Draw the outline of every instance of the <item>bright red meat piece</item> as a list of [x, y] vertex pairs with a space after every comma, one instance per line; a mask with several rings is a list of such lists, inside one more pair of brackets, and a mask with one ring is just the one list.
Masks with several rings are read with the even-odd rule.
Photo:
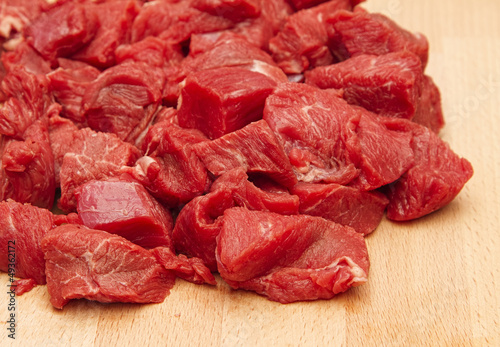
[[473, 174], [473, 169], [469, 161], [460, 157], [451, 150], [448, 144], [441, 139], [431, 130], [421, 125], [400, 119], [386, 119], [385, 124], [389, 129], [409, 133], [413, 136], [412, 146], [415, 156], [415, 165], [408, 170], [399, 180], [387, 187], [386, 193], [390, 201], [387, 210], [387, 217], [392, 220], [403, 221], [419, 218], [441, 208], [453, 200]]
[[29, 25], [29, 23], [39, 16], [47, 2], [44, 0], [2, 0], [0, 7], [0, 36], [7, 39], [11, 36], [11, 34], [16, 32], [21, 33], [25, 27]]
[[209, 171], [216, 176], [218, 176], [234, 168], [241, 167], [249, 174], [261, 174], [286, 187], [292, 187], [297, 181], [291, 165], [280, 143], [266, 121], [262, 120], [252, 123], [246, 126], [241, 129], [225, 135], [213, 141], [208, 141], [197, 144], [192, 147], [195, 152]]
[[[42, 238], [54, 227], [53, 215], [49, 210], [36, 207], [29, 204], [24, 204], [9, 200], [0, 202], [0, 270], [19, 278], [33, 279], [36, 284], [45, 284], [45, 263], [41, 245]], [[16, 264], [13, 268], [10, 264]]]
[[210, 14], [214, 16], [218, 16], [226, 18], [236, 23], [249, 18], [257, 17], [261, 11], [261, 0], [193, 0], [192, 3], [193, 7], [199, 10]]
[[344, 186], [333, 183], [329, 184], [307, 183], [300, 182], [292, 188], [292, 193], [300, 198], [300, 213], [315, 216], [322, 217], [342, 225], [350, 226], [356, 231], [365, 235], [374, 231], [379, 224], [384, 214], [385, 209], [389, 201], [383, 194], [376, 191], [368, 192], [351, 187]]
[[166, 247], [173, 250], [173, 244], [171, 240], [171, 234], [173, 227], [173, 220], [170, 212], [152, 197], [143, 186], [129, 176], [126, 175], [101, 181], [93, 180], [88, 182], [79, 187], [75, 192], [78, 214], [84, 225], [92, 229], [104, 230], [110, 233], [119, 235], [144, 248]]
[[271, 211], [283, 214], [297, 214], [299, 210], [299, 201], [297, 197], [286, 192], [268, 192], [259, 188], [249, 181], [245, 171], [240, 167], [227, 172], [214, 181], [208, 194], [194, 199], [185, 205], [180, 212], [177, 218], [173, 233], [174, 244], [177, 251], [202, 259], [212, 271], [216, 271], [215, 249], [216, 245], [216, 236], [220, 233], [222, 215], [226, 209], [236, 206], [245, 207], [252, 210]]
[[116, 60], [118, 64], [128, 61], [143, 62], [151, 66], [160, 67], [165, 67], [176, 66], [182, 61], [183, 57], [180, 45], [170, 43], [155, 37], [149, 36], [142, 40], [131, 44], [125, 44], [118, 46], [116, 50], [115, 49]]
[[419, 33], [412, 33], [402, 28], [389, 18], [381, 14], [375, 13], [369, 13], [363, 9], [358, 7], [353, 12], [347, 11], [339, 11], [333, 16], [327, 19], [326, 24], [330, 39], [329, 46], [335, 57], [340, 61], [362, 54], [379, 55], [406, 50], [415, 53], [421, 60], [423, 69], [425, 69], [428, 59], [428, 53], [429, 47], [428, 42], [425, 36]]
[[304, 215], [286, 216], [270, 212], [252, 211], [242, 208], [233, 208], [225, 211], [221, 231], [217, 239], [217, 264], [220, 275], [234, 290], [238, 288], [255, 291], [271, 300], [286, 303], [305, 300], [328, 299], [352, 287], [359, 286], [367, 281], [369, 263], [366, 245], [362, 235], [355, 232], [352, 228], [340, 225], [322, 218]]
[[344, 98], [348, 103], [361, 106], [377, 114], [410, 119], [414, 116], [419, 104], [421, 94], [423, 90], [423, 75], [421, 61], [417, 56], [407, 51], [399, 51], [378, 56], [361, 54], [334, 65], [318, 67], [305, 73], [306, 83], [316, 86], [323, 89], [329, 88], [342, 89]]
[[181, 97], [178, 107], [178, 114], [179, 126], [199, 129], [210, 138], [214, 139], [239, 129], [252, 122], [261, 119], [265, 100], [272, 91], [276, 85], [275, 81], [262, 74], [238, 67], [225, 67], [200, 71], [188, 76], [181, 90]]
[[[346, 1], [344, 0], [335, 0], [331, 1], [325, 0], [290, 0], [290, 1], [297, 10], [308, 8], [319, 5], [319, 4], [327, 2], [337, 2]], [[353, 7], [358, 4], [363, 2], [366, 0], [348, 0], [348, 3], [349, 1], [351, 7]]]
[[442, 129], [445, 123], [442, 108], [440, 91], [430, 76], [424, 75], [422, 91], [415, 115], [412, 120], [414, 122], [426, 126], [437, 134]]
[[42, 248], [46, 262], [46, 269], [47, 287], [52, 305], [61, 310], [70, 300], [83, 298], [106, 303], [115, 302], [144, 303], [162, 303], [175, 283], [175, 275], [159, 264], [154, 256], [147, 250], [119, 236], [71, 224], [65, 224], [51, 230], [42, 240]]
[[21, 41], [12, 51], [6, 51], [1, 54], [1, 60], [7, 72], [14, 71], [18, 69], [23, 69], [32, 74], [37, 75], [45, 75], [51, 71], [51, 63], [47, 61], [34, 49], [25, 41]]

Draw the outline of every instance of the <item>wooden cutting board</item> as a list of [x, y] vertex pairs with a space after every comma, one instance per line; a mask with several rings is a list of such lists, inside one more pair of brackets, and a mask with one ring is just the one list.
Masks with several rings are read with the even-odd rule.
[[231, 290], [220, 281], [218, 287], [198, 286], [179, 280], [166, 301], [158, 305], [100, 304], [82, 300], [70, 303], [61, 312], [52, 308], [46, 288], [42, 286], [16, 299], [17, 309], [16, 341], [9, 339], [5, 324], [9, 318], [6, 274], [1, 274], [0, 282], [4, 290], [0, 292], [0, 345], [39, 346], [192, 346], [203, 345], [226, 346], [323, 346], [500, 346], [500, 231], [500, 140], [500, 123], [498, 115], [500, 108], [500, 0], [419, 0], [368, 0], [365, 8], [387, 14], [405, 28], [423, 33], [429, 38], [431, 49], [427, 73], [433, 77], [441, 90], [447, 124], [442, 136], [457, 153], [469, 159], [474, 166], [475, 174], [456, 200], [440, 211], [412, 223], [393, 223], [385, 220], [375, 232], [366, 239], [369, 249], [371, 266], [368, 283], [330, 300], [284, 305], [269, 301], [253, 293]]

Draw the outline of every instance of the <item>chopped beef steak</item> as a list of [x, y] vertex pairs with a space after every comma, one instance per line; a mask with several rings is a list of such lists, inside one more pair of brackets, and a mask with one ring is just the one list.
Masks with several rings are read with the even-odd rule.
[[8, 38], [15, 32], [21, 33], [26, 26], [30, 24], [33, 20], [39, 16], [46, 2], [45, 0], [2, 0], [0, 7], [0, 37]]
[[101, 302], [158, 303], [163, 302], [175, 282], [175, 275], [164, 268], [149, 251], [119, 236], [108, 233], [104, 231], [89, 229], [78, 225], [66, 224], [55, 228], [45, 235], [42, 241], [42, 248], [46, 262], [46, 270], [47, 286], [51, 302], [54, 307], [61, 309], [72, 299], [84, 298]]
[[[311, 0], [290, 0], [290, 1], [297, 10], [299, 10], [316, 6], [322, 3], [345, 3], [347, 2], [350, 6], [351, 8], [360, 3], [364, 2], [366, 0]], [[348, 5], [344, 5], [342, 6], [346, 6]]]
[[202, 142], [193, 146], [192, 148], [210, 172], [216, 176], [218, 176], [234, 168], [241, 167], [245, 169], [248, 173], [254, 173], [261, 174], [270, 178], [286, 187], [291, 187], [298, 181], [293, 172], [289, 161], [276, 137], [265, 120], [261, 120], [249, 124], [241, 129], [225, 135], [215, 140]]
[[187, 77], [181, 90], [181, 96], [178, 107], [178, 114], [179, 126], [199, 129], [210, 138], [214, 139], [235, 131], [254, 121], [261, 119], [265, 101], [276, 85], [275, 81], [262, 74], [238, 67], [225, 67], [199, 71]]
[[118, 178], [112, 178], [100, 181], [90, 181], [77, 188], [75, 192], [78, 214], [84, 225], [92, 229], [102, 230], [119, 235], [140, 246], [148, 249], [162, 246], [173, 250], [173, 244], [171, 240], [171, 234], [173, 227], [173, 220], [171, 214], [149, 194], [143, 186], [127, 175], [123, 175]]
[[[17, 277], [22, 278], [33, 279], [36, 284], [45, 284], [45, 263], [41, 245], [42, 238], [54, 227], [53, 215], [49, 210], [36, 207], [29, 204], [23, 204], [10, 200], [0, 202], [0, 270], [6, 272], [13, 274]], [[15, 264], [14, 268], [8, 264]]]
[[347, 60], [333, 65], [319, 67], [305, 73], [306, 83], [317, 86], [323, 89], [328, 88], [343, 89], [343, 98], [349, 103], [361, 106], [377, 114], [410, 119], [414, 116], [419, 104], [421, 94], [423, 90], [423, 73], [420, 59], [409, 51], [400, 51], [379, 56], [369, 55], [358, 55]]
[[303, 215], [285, 216], [271, 212], [251, 211], [238, 207], [225, 210], [221, 231], [217, 239], [217, 264], [220, 275], [231, 287], [255, 291], [271, 300], [287, 303], [306, 300], [327, 299], [352, 287], [361, 285], [367, 281], [369, 263], [366, 245], [362, 235], [350, 228], [321, 218]]
[[441, 103], [441, 96], [438, 88], [430, 76], [424, 75], [422, 91], [415, 115], [412, 120], [417, 123], [426, 126], [437, 134], [444, 127], [444, 118]]
[[383, 194], [376, 191], [367, 192], [351, 187], [344, 186], [333, 183], [329, 184], [317, 184], [300, 182], [292, 188], [292, 193], [300, 198], [300, 213], [315, 216], [322, 217], [342, 225], [350, 226], [356, 231], [365, 235], [370, 233], [376, 229], [380, 222], [384, 214], [385, 209], [389, 201]]

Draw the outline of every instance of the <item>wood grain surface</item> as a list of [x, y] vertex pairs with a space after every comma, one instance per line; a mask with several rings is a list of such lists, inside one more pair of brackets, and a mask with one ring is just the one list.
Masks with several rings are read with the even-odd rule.
[[496, 0], [367, 0], [366, 8], [389, 15], [405, 28], [424, 33], [430, 41], [430, 58], [427, 72], [440, 87], [447, 124], [441, 135], [455, 151], [472, 162], [476, 173], [455, 201], [442, 210], [419, 220], [408, 223], [393, 223], [385, 220], [373, 234], [367, 237], [371, 266], [368, 283], [330, 300], [283, 305], [269, 301], [253, 293], [231, 290], [220, 281], [218, 287], [198, 286], [179, 280], [165, 303], [153, 305], [100, 304], [82, 300], [71, 302], [61, 311], [52, 308], [46, 288], [41, 286], [17, 299], [17, 325], [15, 342], [7, 337], [8, 302], [6, 273], [0, 276], [0, 321], [0, 346], [325, 346], [500, 346], [500, 188], [500, 115], [500, 1]]

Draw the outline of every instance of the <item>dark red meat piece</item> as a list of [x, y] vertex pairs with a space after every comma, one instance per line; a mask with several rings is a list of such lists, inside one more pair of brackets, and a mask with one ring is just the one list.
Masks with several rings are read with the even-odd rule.
[[50, 144], [54, 158], [54, 171], [56, 186], [60, 186], [60, 179], [59, 175], [63, 160], [65, 154], [71, 151], [71, 149], [74, 144], [74, 136], [78, 128], [71, 120], [58, 116], [54, 116], [49, 119], [49, 134]]
[[[297, 10], [299, 10], [316, 6], [322, 3], [329, 2], [343, 2], [346, 0], [330, 0], [332, 1], [324, 0], [289, 0]], [[351, 7], [351, 8], [360, 3], [364, 2], [366, 0], [347, 0], [347, 1]]]
[[201, 258], [212, 271], [216, 270], [215, 250], [216, 244], [216, 236], [220, 233], [221, 223], [221, 217], [226, 209], [236, 206], [245, 207], [252, 210], [271, 211], [283, 214], [298, 214], [299, 202], [298, 197], [291, 195], [286, 191], [276, 192], [270, 192], [262, 190], [249, 181], [245, 171], [241, 168], [236, 168], [220, 176], [211, 186], [210, 193], [194, 199], [185, 205], [178, 215], [173, 233], [173, 238], [176, 250], [192, 256]]
[[72, 58], [78, 60], [86, 62], [99, 68], [106, 68], [115, 64], [115, 50], [119, 45], [130, 41], [132, 24], [140, 9], [139, 3], [135, 0], [125, 0], [123, 1], [110, 1], [94, 4], [86, 4], [85, 7], [89, 17], [93, 12], [97, 17], [97, 27], [94, 38], [88, 44], [73, 55]]
[[163, 302], [175, 282], [175, 276], [158, 263], [155, 257], [148, 251], [119, 236], [110, 234], [104, 231], [90, 229], [72, 224], [66, 224], [51, 230], [42, 241], [42, 248], [46, 261], [47, 287], [52, 305], [60, 310], [72, 299], [84, 298], [101, 302], [158, 303]]
[[45, 75], [51, 71], [51, 63], [45, 59], [25, 41], [21, 41], [12, 51], [3, 52], [1, 56], [1, 60], [5, 68], [8, 72], [18, 69], [24, 69], [28, 72], [35, 75]]
[[287, 303], [306, 300], [327, 299], [352, 287], [366, 283], [369, 267], [368, 254], [363, 236], [351, 228], [317, 217], [303, 215], [285, 216], [270, 212], [252, 211], [242, 208], [233, 208], [225, 211], [222, 229], [217, 239], [217, 264], [220, 275], [234, 290], [238, 288], [255, 291], [271, 300]]
[[350, 226], [356, 231], [365, 235], [374, 231], [379, 224], [384, 214], [385, 209], [389, 201], [383, 194], [376, 191], [368, 192], [351, 187], [335, 184], [301, 183], [294, 186], [292, 190], [293, 194], [298, 196], [300, 200], [300, 213], [315, 216], [322, 217], [342, 225]]
[[70, 67], [61, 67], [46, 75], [50, 82], [49, 87], [57, 102], [62, 105], [62, 115], [77, 123], [84, 125], [86, 121], [82, 107], [82, 99], [88, 86], [99, 76], [100, 71], [97, 69], [82, 62], [80, 66]]
[[74, 2], [65, 1], [62, 5], [55, 7], [44, 13], [33, 21], [25, 30], [24, 34], [28, 41], [43, 57], [49, 61], [53, 61], [58, 57], [71, 55], [81, 48], [91, 40], [95, 34], [97, 29], [97, 15], [93, 10], [87, 11], [88, 6]]
[[428, 42], [425, 36], [419, 33], [414, 34], [402, 28], [389, 18], [381, 14], [375, 13], [369, 13], [363, 9], [358, 7], [353, 12], [347, 11], [339, 11], [333, 16], [326, 20], [327, 29], [330, 38], [329, 47], [336, 58], [341, 61], [360, 54], [381, 55], [393, 52], [406, 50], [415, 53], [421, 60], [424, 70], [428, 60], [428, 51], [429, 47]]
[[178, 107], [178, 114], [179, 126], [199, 129], [211, 139], [217, 138], [241, 128], [253, 121], [261, 119], [265, 100], [276, 85], [276, 82], [262, 74], [237, 67], [220, 68], [200, 71], [188, 76], [181, 90], [181, 97]]
[[137, 63], [132, 62], [117, 65], [106, 70], [88, 86], [82, 100], [82, 106], [88, 123], [91, 128], [98, 131], [115, 133], [122, 140], [133, 143], [147, 128], [152, 121], [154, 115], [160, 103], [165, 80], [163, 69], [153, 67], [141, 62]]
[[198, 258], [188, 258], [184, 255], [175, 255], [170, 248], [163, 247], [158, 247], [150, 251], [157, 258], [158, 262], [168, 270], [172, 271], [179, 277], [187, 281], [197, 284], [207, 284], [216, 285], [215, 278], [208, 268], [204, 264], [202, 260]]
[[399, 180], [387, 187], [386, 193], [390, 201], [387, 210], [387, 217], [392, 220], [402, 221], [414, 219], [421, 217], [439, 209], [453, 200], [473, 174], [473, 169], [470, 162], [454, 153], [447, 144], [428, 128], [415, 123], [398, 119], [386, 119], [385, 122], [387, 127], [396, 131], [406, 132], [412, 135], [412, 146], [415, 156], [415, 165], [408, 170]]
[[61, 198], [58, 203], [59, 207], [64, 211], [69, 212], [76, 210], [76, 200], [74, 196], [74, 190], [79, 186], [93, 179], [99, 180], [109, 178], [119, 174], [123, 166], [128, 166], [133, 165], [140, 155], [140, 151], [134, 146], [128, 143], [121, 141], [116, 135], [112, 134], [95, 132], [87, 128], [72, 132], [60, 140], [64, 143], [60, 147], [61, 152], [67, 147], [67, 153], [64, 155], [60, 171], [61, 193]]
[[413, 122], [426, 126], [437, 134], [442, 129], [445, 123], [441, 103], [440, 91], [430, 76], [424, 75], [422, 91], [415, 115], [412, 120]]
[[193, 145], [208, 140], [200, 131], [193, 129], [184, 129], [168, 121], [163, 121], [152, 126], [146, 135], [143, 145], [143, 150], [146, 156], [140, 158], [134, 168], [124, 169], [147, 188], [150, 193], [168, 207], [174, 208], [190, 200], [206, 191], [209, 183], [207, 171], [192, 149]]
[[[20, 278], [29, 278], [34, 280], [36, 284], [45, 284], [45, 266], [44, 255], [41, 248], [41, 241], [47, 232], [54, 227], [53, 216], [49, 210], [36, 207], [29, 204], [23, 204], [10, 200], [0, 202], [0, 270], [9, 273], [14, 273], [14, 276]], [[8, 265], [15, 263], [15, 269]]]
[[332, 15], [336, 11], [341, 9], [352, 10], [352, 5], [350, 0], [333, 0], [307, 10], [303, 10], [289, 16], [280, 32], [269, 41], [269, 48], [273, 55], [273, 58], [283, 70], [286, 74], [297, 74], [314, 67], [332, 64], [334, 59], [328, 47], [328, 34], [324, 22], [327, 17]]
[[166, 247], [173, 250], [173, 244], [171, 240], [171, 234], [173, 227], [173, 220], [170, 212], [154, 199], [143, 186], [129, 176], [126, 175], [101, 181], [92, 180], [79, 187], [75, 192], [78, 214], [84, 225], [92, 229], [104, 230], [110, 233], [119, 235], [144, 248]]
[[298, 181], [292, 170], [292, 167], [282, 147], [266, 121], [261, 120], [250, 124], [237, 131], [227, 134], [215, 140], [200, 143], [193, 146], [195, 152], [209, 171], [216, 176], [218, 176], [234, 168], [241, 167], [249, 173], [261, 174], [270, 178], [286, 187], [291, 187]]
[[264, 118], [278, 138], [288, 156], [299, 181], [310, 182], [320, 182], [346, 184], [353, 180], [358, 174], [355, 164], [358, 154], [353, 155], [350, 149], [354, 144], [355, 127], [351, 120], [360, 118], [358, 113], [343, 100], [334, 91], [324, 90], [298, 83], [286, 83], [281, 85], [267, 98], [264, 113]]
[[131, 44], [125, 44], [118, 46], [115, 52], [116, 60], [118, 64], [128, 61], [143, 62], [151, 66], [160, 67], [165, 67], [176, 66], [182, 61], [183, 57], [180, 45], [168, 43], [164, 40], [154, 37], [149, 36], [142, 40]]
[[262, 8], [260, 6], [261, 0], [192, 0], [192, 6], [197, 9], [215, 16], [218, 16], [226, 18], [236, 23], [249, 18], [253, 18], [259, 16]]
[[420, 96], [422, 92], [423, 76], [421, 61], [417, 56], [407, 51], [399, 51], [394, 53], [390, 53], [379, 56], [369, 55], [358, 55], [339, 63], [327, 66], [318, 67], [305, 73], [306, 83], [317, 86], [323, 89], [330, 88], [343, 89], [343, 97], [348, 103], [361, 106], [377, 114], [410, 119], [414, 116], [420, 101]]

